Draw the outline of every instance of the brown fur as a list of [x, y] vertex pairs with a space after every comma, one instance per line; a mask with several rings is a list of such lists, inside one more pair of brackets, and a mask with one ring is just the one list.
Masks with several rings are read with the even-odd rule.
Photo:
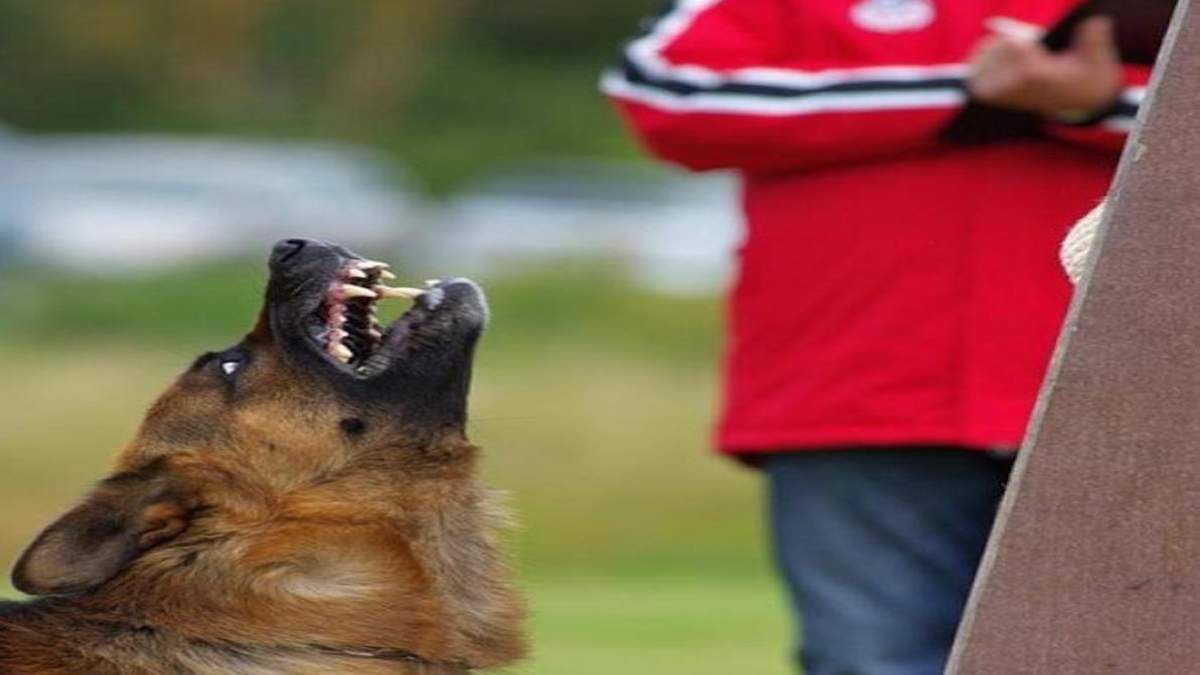
[[172, 673], [315, 674], [460, 673], [512, 663], [523, 655], [522, 608], [492, 537], [500, 517], [491, 494], [476, 481], [476, 450], [459, 431], [401, 432], [405, 425], [377, 423], [385, 416], [404, 412], [355, 407], [289, 366], [264, 317], [242, 345], [251, 358], [233, 389], [210, 361], [184, 373], [150, 409], [137, 435], [117, 459], [115, 473], [33, 542], [13, 573], [19, 587], [45, 595], [28, 603], [0, 606], [0, 672], [13, 675], [134, 675]]

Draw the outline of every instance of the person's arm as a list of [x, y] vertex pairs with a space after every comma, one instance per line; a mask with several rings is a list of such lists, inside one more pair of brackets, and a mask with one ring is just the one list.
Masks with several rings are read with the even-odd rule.
[[645, 146], [661, 158], [694, 169], [736, 168], [750, 170], [783, 170], [891, 155], [936, 144], [939, 132], [965, 102], [965, 63], [883, 64], [855, 67], [794, 57], [794, 37], [789, 34], [789, 8], [780, 0], [678, 0], [667, 13], [648, 24], [646, 33], [629, 44], [618, 67], [606, 73], [601, 84]]
[[1095, 17], [1080, 24], [1075, 33], [1070, 48], [1063, 52], [1048, 52], [1034, 36], [1004, 29], [1011, 20], [992, 21], [991, 27], [998, 32], [982, 40], [972, 57], [967, 87], [975, 99], [999, 106], [1036, 113], [1046, 119], [1045, 130], [1051, 137], [1104, 150], [1119, 151], [1133, 126], [1151, 71], [1149, 67], [1121, 64], [1112, 19]]

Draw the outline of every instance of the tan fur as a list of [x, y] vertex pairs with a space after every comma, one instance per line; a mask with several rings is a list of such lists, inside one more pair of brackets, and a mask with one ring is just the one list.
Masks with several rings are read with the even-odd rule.
[[[371, 421], [391, 412], [356, 410], [289, 370], [263, 321], [247, 341], [254, 357], [232, 394], [208, 368], [186, 373], [151, 407], [135, 439], [116, 460], [116, 475], [137, 474], [129, 483], [102, 484], [70, 517], [87, 518], [103, 508], [127, 516], [120, 522], [134, 528], [140, 552], [97, 588], [0, 608], [0, 672], [16, 675], [136, 675], [154, 673], [323, 673], [461, 673], [508, 664], [522, 657], [522, 608], [492, 537], [499, 517], [491, 494], [476, 481], [476, 448], [458, 433], [411, 437]], [[23, 564], [28, 583], [53, 586], [97, 571], [78, 566], [68, 553], [78, 546], [68, 530], [34, 545]], [[338, 654], [327, 649], [370, 649], [410, 651], [427, 664]], [[338, 425], [349, 416], [368, 420], [362, 435], [351, 438]]]

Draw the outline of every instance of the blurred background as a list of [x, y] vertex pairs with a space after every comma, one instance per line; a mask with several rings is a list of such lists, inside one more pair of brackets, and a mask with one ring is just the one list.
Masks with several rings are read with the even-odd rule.
[[489, 288], [495, 318], [479, 355], [471, 434], [485, 449], [488, 482], [509, 490], [521, 524], [510, 537], [533, 606], [534, 658], [514, 672], [534, 675], [787, 673], [787, 627], [762, 538], [757, 477], [707, 451], [720, 342], [720, 301], [738, 237], [734, 188], [729, 176], [687, 176], [643, 162], [594, 86], [599, 73], [658, 0], [576, 3], [563, 0], [288, 0], [60, 0], [44, 3], [0, 0], [0, 413], [0, 559], [11, 562], [25, 543], [104, 471], [155, 395], [198, 351], [233, 343], [249, 325], [258, 306], [270, 241], [296, 235], [332, 238], [394, 264], [403, 280], [470, 274]]

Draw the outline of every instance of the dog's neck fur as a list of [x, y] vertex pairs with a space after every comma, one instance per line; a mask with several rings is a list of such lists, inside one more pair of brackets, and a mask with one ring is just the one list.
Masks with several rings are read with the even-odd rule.
[[[468, 665], [431, 662], [403, 653], [357, 651], [343, 648], [325, 648], [317, 645], [281, 647], [202, 643], [146, 627], [66, 618], [53, 601], [38, 601], [31, 604], [10, 603], [0, 606], [0, 667], [5, 675], [158, 675], [165, 672], [199, 675], [325, 675], [332, 673], [351, 675], [468, 675], [474, 671]], [[63, 637], [66, 632], [70, 633], [70, 641]]]
[[[427, 489], [445, 493], [401, 504], [382, 534], [403, 532], [410, 558], [397, 579], [370, 575], [376, 570], [362, 569], [363, 577], [314, 574], [298, 568], [263, 566], [250, 586], [232, 587], [221, 570], [171, 569], [162, 574], [162, 560], [144, 568], [135, 564], [130, 571], [91, 594], [0, 606], [0, 672], [25, 675], [7, 664], [38, 663], [38, 675], [138, 675], [167, 672], [210, 674], [236, 672], [251, 675], [273, 675], [313, 673], [459, 675], [511, 662], [524, 651], [519, 629], [522, 613], [490, 537], [494, 519], [486, 492], [472, 480], [448, 490], [432, 482]], [[363, 537], [381, 537], [380, 529], [364, 523]], [[353, 557], [353, 531], [344, 543]], [[246, 546], [246, 542], [230, 541], [225, 546]], [[157, 577], [138, 573], [153, 568]], [[288, 588], [302, 597], [286, 596]]]

